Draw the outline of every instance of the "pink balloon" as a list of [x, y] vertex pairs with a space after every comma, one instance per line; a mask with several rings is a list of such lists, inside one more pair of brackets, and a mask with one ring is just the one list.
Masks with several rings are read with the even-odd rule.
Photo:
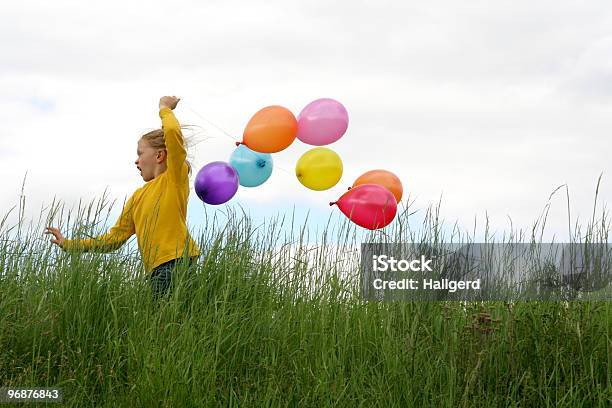
[[327, 98], [322, 98], [309, 103], [300, 113], [297, 119], [298, 123], [297, 138], [303, 142], [311, 145], [320, 146], [329, 144], [334, 142], [341, 138], [347, 130], [348, 124], [348, 114], [344, 106], [339, 102], [333, 99]]
[[368, 184], [363, 184], [352, 188], [341, 196], [338, 201], [330, 203], [330, 205], [336, 204], [340, 209], [351, 221], [360, 226], [372, 230], [382, 228], [386, 226], [393, 221], [397, 211], [397, 203], [393, 194], [388, 190], [380, 185]]

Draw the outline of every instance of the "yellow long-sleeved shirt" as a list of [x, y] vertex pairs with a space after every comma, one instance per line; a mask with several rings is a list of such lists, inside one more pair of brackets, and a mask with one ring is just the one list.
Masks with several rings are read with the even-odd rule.
[[122, 246], [132, 235], [136, 234], [139, 249], [147, 274], [160, 264], [183, 256], [186, 249], [189, 257], [199, 256], [200, 252], [196, 244], [187, 231], [186, 219], [189, 191], [188, 168], [185, 160], [187, 155], [180, 126], [171, 109], [163, 108], [159, 113], [162, 123], [167, 153], [167, 170], [135, 191], [125, 204], [117, 222], [106, 234], [90, 239], [64, 240], [63, 251], [100, 252], [111, 252]]

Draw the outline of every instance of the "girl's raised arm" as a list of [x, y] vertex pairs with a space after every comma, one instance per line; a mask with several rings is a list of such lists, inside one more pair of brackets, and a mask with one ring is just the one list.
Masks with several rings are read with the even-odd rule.
[[188, 168], [186, 162], [187, 153], [184, 144], [184, 140], [179, 123], [172, 111], [176, 106], [180, 99], [172, 96], [165, 96], [160, 98], [159, 107], [160, 109], [159, 114], [162, 121], [162, 125], [167, 153], [167, 170], [171, 179], [176, 183], [182, 183], [188, 178]]

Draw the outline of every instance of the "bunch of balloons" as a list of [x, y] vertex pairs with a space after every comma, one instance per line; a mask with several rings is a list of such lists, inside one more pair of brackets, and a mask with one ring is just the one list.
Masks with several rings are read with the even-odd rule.
[[[295, 174], [300, 183], [310, 189], [318, 191], [326, 190], [338, 184], [343, 172], [343, 164], [338, 154], [324, 146], [339, 140], [345, 133], [348, 127], [348, 114], [344, 106], [334, 99], [322, 98], [309, 103], [300, 113], [297, 118], [286, 108], [276, 105], [266, 107], [256, 112], [248, 122], [243, 134], [243, 140], [236, 143], [237, 147], [231, 155], [228, 162], [216, 161], [203, 166], [196, 176], [194, 184], [196, 193], [200, 199], [206, 203], [216, 205], [227, 202], [236, 194], [239, 185], [246, 187], [255, 187], [264, 183], [271, 175], [273, 168], [272, 153], [278, 153], [291, 145], [296, 138], [307, 144], [317, 146], [304, 153], [296, 163]], [[374, 170], [361, 175], [349, 190], [334, 202], [346, 216], [358, 225], [370, 229], [382, 228], [390, 223], [395, 216], [402, 193], [402, 185], [396, 175], [384, 170]]]

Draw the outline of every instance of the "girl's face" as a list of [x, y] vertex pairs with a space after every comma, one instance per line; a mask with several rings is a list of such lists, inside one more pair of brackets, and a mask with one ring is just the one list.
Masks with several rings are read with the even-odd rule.
[[164, 157], [162, 149], [154, 149], [144, 140], [140, 139], [138, 143], [137, 154], [138, 157], [135, 163], [144, 181], [147, 182], [155, 178], [158, 174], [159, 169]]

